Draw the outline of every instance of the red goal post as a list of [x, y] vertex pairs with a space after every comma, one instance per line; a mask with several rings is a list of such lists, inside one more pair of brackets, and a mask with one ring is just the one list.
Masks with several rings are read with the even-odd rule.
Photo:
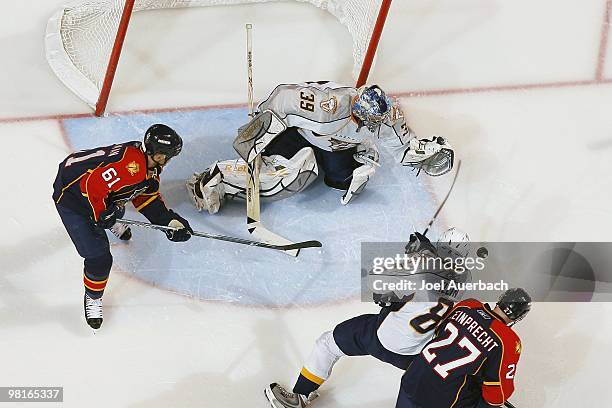
[[[100, 116], [104, 113], [132, 14], [139, 11], [169, 8], [214, 6], [270, 2], [281, 0], [77, 0], [71, 2], [56, 12], [48, 22], [45, 40], [47, 59], [53, 71], [66, 86], [94, 109], [96, 115]], [[363, 85], [367, 80], [392, 0], [291, 0], [309, 3], [328, 11], [342, 24], [347, 28], [353, 40], [354, 76], [359, 72], [357, 86]]]

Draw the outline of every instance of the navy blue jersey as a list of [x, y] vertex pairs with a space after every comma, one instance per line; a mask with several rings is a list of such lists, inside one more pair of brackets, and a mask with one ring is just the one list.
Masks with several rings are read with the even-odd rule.
[[402, 378], [400, 392], [416, 404], [429, 408], [462, 408], [473, 407], [481, 398], [491, 405], [502, 405], [510, 396], [514, 389], [513, 380], [521, 350], [521, 343], [514, 331], [495, 316], [489, 308], [478, 301], [470, 299], [456, 305], [438, 327], [436, 335], [413, 361]]

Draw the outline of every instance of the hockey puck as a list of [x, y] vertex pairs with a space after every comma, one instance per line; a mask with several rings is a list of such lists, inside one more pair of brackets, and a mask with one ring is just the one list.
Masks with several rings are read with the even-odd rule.
[[484, 259], [488, 257], [488, 250], [484, 247], [479, 247], [477, 251], [477, 256]]

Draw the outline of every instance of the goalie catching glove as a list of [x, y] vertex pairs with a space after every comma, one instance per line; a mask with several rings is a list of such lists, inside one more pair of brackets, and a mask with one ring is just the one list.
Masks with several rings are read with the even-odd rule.
[[433, 136], [431, 140], [412, 138], [409, 142], [409, 149], [406, 150], [401, 161], [403, 164], [423, 171], [430, 176], [439, 176], [447, 173], [453, 168], [454, 160], [454, 150], [451, 145], [447, 142], [445, 138], [438, 136]]
[[[401, 161], [403, 165], [409, 166], [423, 171], [430, 176], [439, 176], [447, 173], [453, 168], [454, 160], [454, 151], [452, 147], [443, 137], [435, 136], [430, 140], [426, 139], [417, 139], [414, 135], [408, 144], [408, 148], [404, 152]], [[371, 176], [375, 173], [376, 167], [380, 167], [379, 160], [379, 153], [375, 144], [371, 143], [364, 143], [359, 145], [357, 153], [354, 156], [355, 161], [364, 164], [354, 170], [350, 186], [340, 200], [343, 205], [347, 204], [364, 189]], [[409, 136], [414, 134], [412, 132], [408, 132]]]
[[408, 244], [405, 247], [405, 254], [424, 254], [428, 256], [436, 256], [437, 252], [435, 247], [427, 237], [421, 233], [417, 232], [413, 232], [410, 236]]

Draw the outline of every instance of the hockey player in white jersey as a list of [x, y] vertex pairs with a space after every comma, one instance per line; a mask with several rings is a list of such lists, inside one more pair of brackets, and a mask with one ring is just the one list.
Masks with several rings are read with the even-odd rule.
[[[292, 391], [287, 390], [277, 383], [273, 383], [264, 389], [264, 393], [273, 408], [301, 408], [310, 404], [318, 395], [317, 390], [330, 376], [334, 365], [341, 357], [369, 355], [405, 371], [413, 359], [432, 338], [437, 325], [456, 302], [460, 300], [461, 292], [421, 292], [415, 291], [400, 298], [396, 295], [375, 297], [376, 302], [382, 307], [379, 314], [367, 314], [355, 317], [339, 324], [331, 331], [324, 332], [317, 340], [314, 347], [300, 372]], [[424, 236], [419, 233], [412, 234], [405, 252], [411, 256], [424, 257], [442, 257], [457, 256], [465, 258], [468, 254], [469, 238], [465, 233], [455, 228], [451, 228], [440, 236], [437, 243], [433, 244]], [[453, 271], [429, 271], [415, 272], [421, 278], [431, 282], [430, 274], [439, 282], [443, 280], [452, 280], [464, 282], [471, 280], [471, 275], [467, 270], [460, 273]]]
[[196, 173], [187, 183], [187, 188], [195, 206], [212, 214], [217, 212], [225, 199], [237, 197], [244, 198], [247, 167], [245, 160], [251, 161], [259, 153], [263, 157], [260, 175], [260, 194], [263, 199], [280, 199], [304, 190], [322, 171], [326, 185], [344, 191], [340, 202], [345, 205], [361, 192], [379, 165], [378, 141], [389, 149], [400, 164], [414, 168], [433, 176], [443, 175], [453, 168], [454, 150], [444, 138], [435, 136], [430, 139], [418, 139], [408, 126], [398, 102], [390, 98], [376, 85], [356, 88], [323, 81], [280, 85], [258, 106], [258, 113], [251, 122], [241, 128], [234, 146], [242, 140], [247, 147], [240, 159], [217, 161], [201, 173]]

